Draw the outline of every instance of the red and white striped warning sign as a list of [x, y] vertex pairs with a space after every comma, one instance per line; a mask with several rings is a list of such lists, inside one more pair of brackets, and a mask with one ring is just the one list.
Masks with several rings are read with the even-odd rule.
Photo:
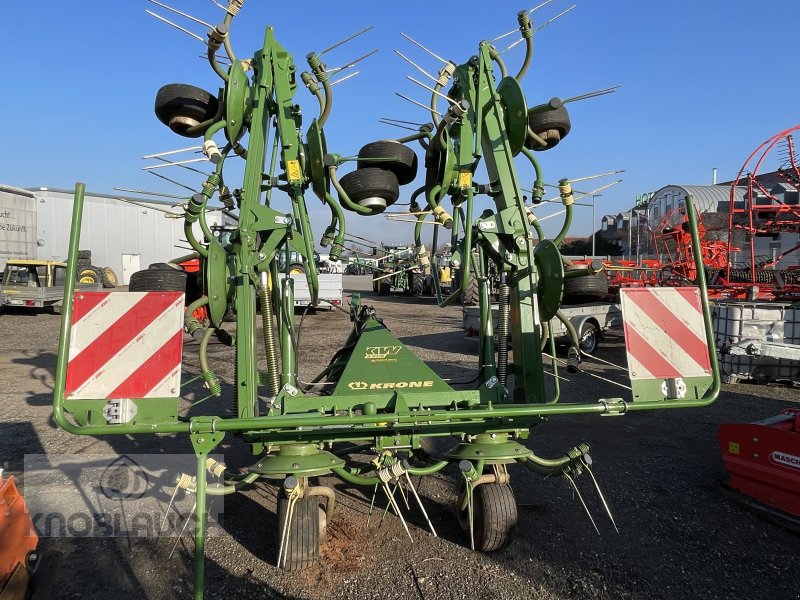
[[665, 288], [625, 288], [620, 291], [628, 363], [631, 380], [697, 377], [709, 376], [711, 372], [709, 350], [705, 334], [705, 328], [699, 289], [690, 287]]
[[177, 397], [179, 393], [182, 353], [184, 294], [180, 292], [80, 292], [75, 294], [65, 390], [67, 399]]

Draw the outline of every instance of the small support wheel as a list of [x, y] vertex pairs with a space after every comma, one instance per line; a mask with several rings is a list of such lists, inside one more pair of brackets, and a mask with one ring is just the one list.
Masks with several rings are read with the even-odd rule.
[[[282, 567], [288, 571], [298, 571], [313, 566], [319, 557], [321, 521], [319, 497], [311, 496], [305, 496], [296, 500], [291, 520], [287, 530], [283, 551], [285, 562], [283, 556], [278, 567]], [[286, 524], [290, 500], [282, 488], [278, 498], [278, 523], [276, 548], [280, 548], [281, 540]]]
[[219, 108], [219, 102], [217, 98], [207, 91], [190, 85], [174, 83], [163, 86], [157, 93], [154, 107], [157, 118], [174, 132], [181, 136], [193, 138], [202, 136], [204, 132], [210, 125]]
[[389, 283], [385, 282], [384, 282], [380, 284], [379, 291], [379, 295], [383, 296], [387, 296], [390, 295], [391, 291], [391, 287]]
[[526, 146], [536, 151], [543, 151], [548, 150], [556, 146], [561, 140], [567, 136], [571, 129], [571, 123], [568, 112], [566, 107], [562, 105], [558, 108], [536, 113], [529, 113], [528, 118], [528, 125], [532, 131], [545, 141], [546, 145], [543, 147], [529, 139], [526, 140]]
[[491, 552], [498, 551], [504, 548], [510, 543], [518, 520], [517, 507], [511, 487], [507, 484], [485, 483], [475, 488], [473, 494], [474, 534], [476, 550], [483, 552]]
[[[369, 168], [360, 168], [343, 176], [340, 180], [340, 185], [352, 202], [370, 210], [370, 214], [377, 214], [382, 212], [397, 201], [400, 193], [398, 180], [392, 171], [371, 167]], [[345, 204], [342, 208], [348, 208]]]
[[361, 169], [373, 167], [383, 169], [394, 173], [400, 186], [411, 183], [417, 175], [418, 161], [416, 154], [412, 149], [396, 141], [378, 141], [366, 145], [359, 150], [357, 168]]

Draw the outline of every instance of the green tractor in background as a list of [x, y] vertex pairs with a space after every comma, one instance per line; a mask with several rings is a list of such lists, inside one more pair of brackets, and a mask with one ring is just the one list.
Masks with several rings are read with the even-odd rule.
[[390, 245], [382, 245], [379, 252], [383, 255], [377, 258], [378, 266], [373, 268], [372, 275], [372, 290], [382, 296], [393, 294], [404, 294], [412, 296], [421, 296], [430, 292], [430, 265], [426, 268], [420, 260], [414, 248], [410, 246]]

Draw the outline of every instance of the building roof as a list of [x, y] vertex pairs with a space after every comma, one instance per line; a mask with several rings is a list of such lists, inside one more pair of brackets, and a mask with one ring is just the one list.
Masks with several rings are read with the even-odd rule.
[[[691, 196], [696, 207], [699, 212], [718, 212], [720, 207], [721, 202], [725, 211], [730, 200], [731, 186], [729, 185], [695, 186], [672, 184], [663, 187], [656, 191], [651, 201], [657, 200], [662, 195], [671, 191], [676, 191], [685, 196]], [[735, 201], [743, 201], [745, 190], [737, 187], [734, 191]]]

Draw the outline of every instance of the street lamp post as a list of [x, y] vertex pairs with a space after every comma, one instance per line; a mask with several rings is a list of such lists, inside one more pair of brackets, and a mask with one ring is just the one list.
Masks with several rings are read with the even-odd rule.
[[596, 254], [596, 231], [595, 226], [596, 222], [595, 217], [595, 199], [603, 194], [593, 194], [592, 197], [592, 256], [594, 257]]

